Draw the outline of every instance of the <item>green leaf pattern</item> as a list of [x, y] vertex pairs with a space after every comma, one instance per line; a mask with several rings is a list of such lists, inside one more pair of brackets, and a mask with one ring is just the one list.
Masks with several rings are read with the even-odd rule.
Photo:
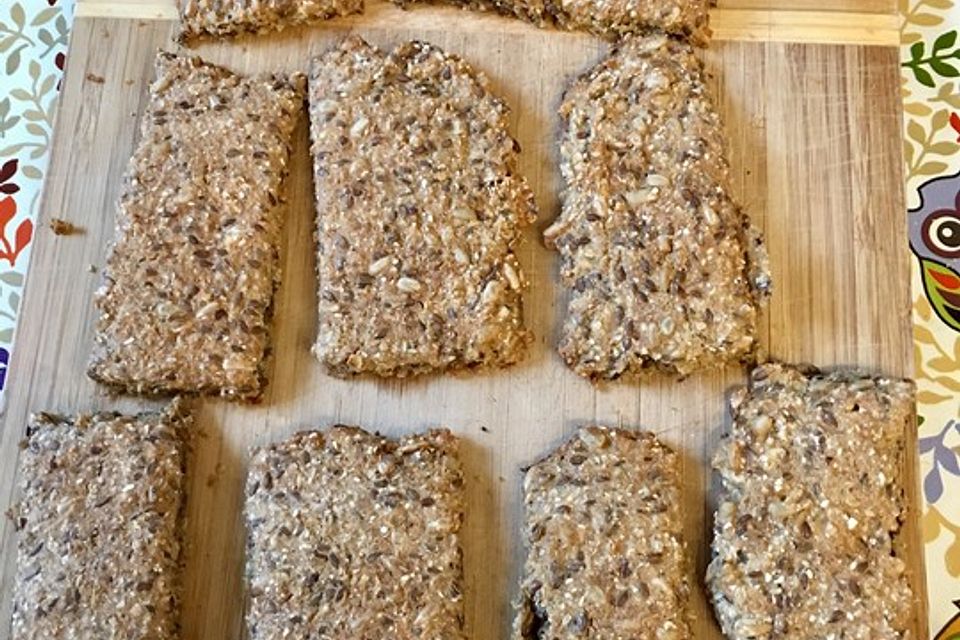
[[925, 86], [932, 88], [937, 86], [937, 78], [954, 78], [960, 76], [960, 47], [956, 47], [957, 37], [957, 31], [946, 31], [937, 37], [928, 51], [925, 40], [918, 40], [909, 47], [909, 59], [902, 63], [903, 67], [911, 71], [916, 81]]
[[918, 189], [921, 184], [935, 176], [960, 170], [960, 131], [956, 128], [960, 120], [960, 33], [960, 9], [955, 0], [901, 0], [901, 64], [903, 85], [905, 128], [903, 153], [909, 209], [919, 205]]

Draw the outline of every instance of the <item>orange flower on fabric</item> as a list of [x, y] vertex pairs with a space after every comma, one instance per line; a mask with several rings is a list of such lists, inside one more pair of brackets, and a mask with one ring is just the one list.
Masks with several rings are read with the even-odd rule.
[[31, 220], [23, 220], [18, 226], [15, 232], [12, 245], [7, 236], [6, 227], [16, 214], [17, 210], [16, 203], [12, 196], [6, 196], [0, 202], [0, 259], [6, 259], [13, 267], [18, 257], [31, 241], [33, 232], [33, 224]]

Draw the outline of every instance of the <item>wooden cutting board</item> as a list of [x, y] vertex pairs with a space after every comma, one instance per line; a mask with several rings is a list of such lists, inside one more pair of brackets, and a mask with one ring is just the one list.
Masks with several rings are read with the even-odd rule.
[[[313, 209], [305, 122], [296, 137], [275, 332], [276, 356], [264, 402], [252, 407], [210, 400], [195, 401], [201, 431], [190, 466], [183, 638], [211, 640], [242, 637], [243, 530], [240, 512], [248, 447], [280, 439], [300, 429], [340, 423], [357, 424], [393, 435], [445, 424], [463, 436], [469, 510], [465, 530], [468, 630], [474, 640], [506, 639], [523, 551], [520, 541], [520, 466], [537, 458], [581, 424], [594, 422], [652, 429], [683, 452], [686, 533], [693, 561], [693, 609], [698, 640], [721, 638], [702, 590], [716, 482], [708, 461], [728, 422], [726, 393], [745, 378], [737, 368], [692, 377], [594, 387], [565, 369], [554, 350], [563, 302], [557, 286], [557, 260], [542, 244], [539, 232], [557, 215], [556, 109], [567, 80], [598, 60], [606, 46], [587, 36], [538, 30], [515, 21], [436, 7], [405, 12], [372, 3], [367, 15], [274, 36], [198, 47], [202, 56], [242, 72], [305, 69], [309, 60], [351, 30], [384, 47], [412, 38], [425, 39], [463, 56], [487, 73], [513, 109], [512, 127], [522, 146], [522, 170], [534, 187], [542, 215], [519, 255], [532, 284], [526, 298], [527, 317], [537, 336], [529, 360], [512, 370], [468, 377], [434, 377], [402, 382], [344, 381], [327, 377], [309, 352], [315, 329]], [[774, 357], [823, 365], [857, 365], [894, 375], [910, 376], [909, 260], [901, 182], [901, 123], [896, 25], [890, 0], [805, 0], [782, 12], [760, 0], [723, 3], [713, 18], [719, 38], [705, 55], [729, 132], [736, 189], [750, 216], [766, 232], [776, 286], [762, 325], [763, 344]], [[173, 47], [173, 0], [126, 2], [80, 0], [70, 48], [47, 187], [12, 370], [15, 383], [0, 435], [0, 511], [14, 499], [18, 448], [28, 412], [143, 408], [156, 403], [107, 396], [84, 376], [95, 321], [91, 298], [101, 277], [87, 268], [103, 264], [124, 168], [135, 144], [156, 49]], [[15, 542], [10, 522], [0, 518], [0, 638], [8, 638]], [[904, 536], [917, 593], [924, 593], [915, 507]], [[83, 228], [81, 235], [57, 237], [45, 227], [51, 217], [61, 217]], [[915, 433], [909, 433], [908, 495], [916, 506]], [[925, 638], [925, 606], [918, 595], [916, 638]]]

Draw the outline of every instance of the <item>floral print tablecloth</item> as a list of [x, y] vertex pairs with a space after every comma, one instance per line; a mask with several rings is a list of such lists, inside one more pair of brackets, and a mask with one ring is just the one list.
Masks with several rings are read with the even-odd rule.
[[42, 186], [47, 167], [57, 97], [63, 70], [69, 30], [73, 16], [74, 0], [0, 0], [0, 140], [0, 411], [8, 384], [7, 371], [15, 335], [18, 311], [26, 278]]
[[[960, 640], [960, 387], [960, 37], [960, 0], [902, 0], [902, 64], [905, 138], [904, 153], [910, 244], [913, 254], [913, 308], [923, 506], [922, 529], [926, 553], [931, 635], [936, 640]], [[6, 375], [35, 227], [40, 194], [46, 170], [57, 96], [61, 79], [75, 0], [0, 0], [0, 253], [0, 410], [5, 389], [13, 382]]]
[[901, 0], [901, 49], [905, 136], [904, 151], [909, 237], [914, 259], [912, 269], [915, 369], [918, 386], [918, 414], [923, 506], [922, 531], [926, 554], [931, 631], [934, 640], [960, 640], [960, 458], [960, 261], [960, 39], [960, 4], [955, 0]]

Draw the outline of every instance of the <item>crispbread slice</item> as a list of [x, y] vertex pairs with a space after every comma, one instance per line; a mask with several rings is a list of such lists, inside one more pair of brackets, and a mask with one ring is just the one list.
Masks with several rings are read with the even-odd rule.
[[686, 612], [688, 590], [681, 513], [679, 466], [677, 455], [650, 433], [592, 426], [582, 428], [569, 441], [527, 470], [524, 479], [525, 534], [528, 550], [521, 586], [521, 598], [513, 632], [514, 640], [560, 640], [580, 638], [636, 638], [664, 640], [685, 640], [691, 637]]
[[247, 79], [194, 58], [161, 53], [157, 61], [157, 74], [142, 125], [141, 140], [131, 161], [117, 216], [116, 236], [96, 299], [99, 317], [89, 374], [95, 380], [127, 392], [155, 394], [183, 392], [201, 392], [233, 397], [255, 397], [262, 391], [265, 359], [269, 351], [269, 323], [278, 275], [277, 263], [282, 221], [281, 184], [286, 173], [292, 133], [302, 106], [303, 77], [262, 77]]
[[521, 241], [521, 227], [533, 221], [536, 212], [531, 189], [517, 173], [518, 147], [507, 131], [507, 106], [491, 93], [488, 80], [462, 60], [424, 42], [408, 42], [388, 54], [352, 36], [313, 62], [310, 86], [311, 133], [317, 207], [319, 326], [314, 352], [334, 375], [366, 373], [389, 376], [512, 364], [524, 356], [530, 336], [523, 323], [521, 292], [525, 282], [513, 250]]
[[185, 481], [186, 431], [192, 420], [177, 401], [164, 412], [134, 416], [106, 413], [69, 417], [40, 413], [30, 419], [19, 470], [21, 498], [11, 512], [18, 533], [16, 578], [14, 583], [12, 637], [16, 640], [83, 638], [175, 638], [179, 636], [180, 558]]
[[180, 20], [180, 40], [187, 40], [204, 35], [219, 37], [231, 36], [243, 33], [264, 33], [325, 20], [330, 18], [363, 12], [363, 0], [178, 0]]
[[246, 491], [248, 609], [247, 622], [250, 639], [320, 637], [330, 640], [426, 639], [459, 640], [463, 638], [463, 572], [459, 532], [464, 514], [463, 484], [456, 437], [446, 430], [434, 430], [395, 441], [374, 435], [357, 428], [338, 426], [324, 432], [302, 432], [286, 441], [254, 451]]
[[[600, 37], [613, 40], [626, 36], [653, 31], [659, 31], [690, 39], [698, 43], [705, 43], [709, 36], [709, 0], [459, 0], [446, 0], [446, 4], [453, 4], [466, 9], [482, 11], [490, 10], [530, 22], [540, 27], [555, 26], [570, 30], [588, 31]], [[395, 4], [404, 7], [423, 0], [393, 0]]]
[[548, 10], [563, 29], [588, 31], [605, 38], [614, 39], [655, 30], [690, 39], [698, 43], [705, 42], [708, 37], [709, 0], [551, 0], [548, 4]]
[[736, 640], [776, 638], [811, 640], [833, 637], [902, 640], [913, 618], [913, 599], [896, 539], [906, 512], [903, 499], [903, 451], [907, 430], [914, 427], [914, 386], [912, 381], [862, 375], [852, 370], [827, 374], [773, 363], [753, 370], [748, 388], [737, 391], [731, 399], [733, 427], [716, 454], [714, 464], [723, 482], [714, 528], [713, 557], [706, 576], [717, 617], [727, 637]]
[[552, 26], [553, 22], [548, 7], [550, 0], [390, 0], [395, 4], [405, 9], [414, 4], [441, 4], [454, 5], [464, 9], [483, 12], [488, 11], [493, 11], [505, 16], [517, 18], [531, 23], [542, 28]]
[[546, 243], [561, 254], [561, 282], [571, 292], [559, 351], [569, 366], [582, 375], [596, 380], [640, 375], [650, 368], [682, 375], [701, 369], [752, 359], [757, 346], [757, 319], [760, 303], [771, 287], [763, 244], [732, 195], [725, 135], [692, 46], [662, 35], [622, 41], [617, 50], [571, 85], [562, 104], [561, 169], [565, 184], [560, 217], [543, 233]]

